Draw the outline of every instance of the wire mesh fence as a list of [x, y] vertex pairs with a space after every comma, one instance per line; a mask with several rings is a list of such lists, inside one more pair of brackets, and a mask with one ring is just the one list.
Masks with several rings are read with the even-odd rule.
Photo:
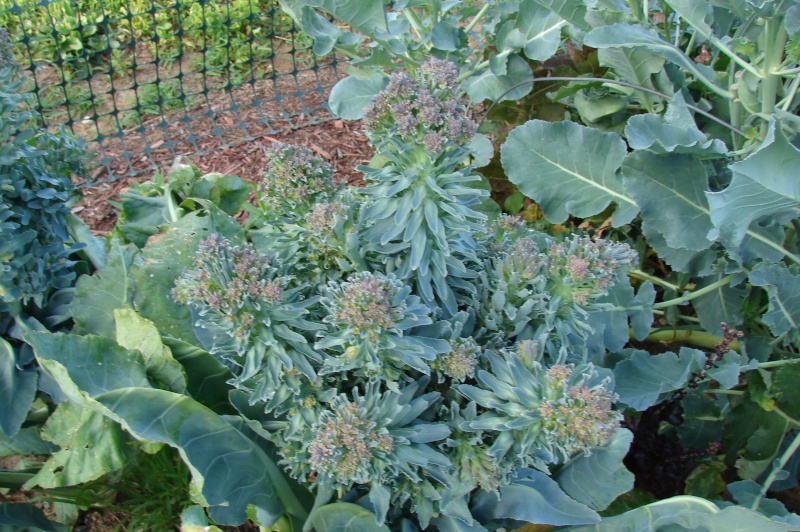
[[25, 88], [34, 95], [33, 102], [42, 117], [44, 126], [52, 129], [63, 125], [76, 136], [85, 138], [97, 152], [97, 164], [91, 183], [122, 178], [156, 166], [158, 161], [205, 152], [329, 119], [325, 96], [338, 77], [336, 57], [319, 59], [312, 52], [310, 39], [298, 31], [273, 0], [0, 0], [0, 25], [8, 30], [17, 62], [26, 72]]

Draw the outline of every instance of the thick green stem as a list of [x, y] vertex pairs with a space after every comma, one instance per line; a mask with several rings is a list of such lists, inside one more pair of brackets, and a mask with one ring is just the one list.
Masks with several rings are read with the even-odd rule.
[[779, 70], [773, 71], [772, 74], [779, 76], [793, 76], [800, 73], [800, 67], [790, 68], [792, 69]]
[[729, 275], [703, 288], [684, 295], [678, 298], [652, 305], [654, 309], [660, 309], [669, 307], [679, 305], [697, 298], [703, 295], [710, 293], [719, 288], [729, 284], [733, 278], [733, 275]]
[[686, 47], [686, 49], [685, 53], [688, 55], [694, 47], [698, 33], [697, 31], [694, 31], [691, 36], [689, 41]]
[[[682, 342], [696, 346], [701, 348], [712, 349], [722, 342], [723, 338], [716, 336], [704, 331], [687, 329], [654, 329], [644, 340], [645, 342], [664, 343]], [[735, 340], [728, 345], [733, 351], [740, 352], [741, 348], [738, 341]], [[630, 331], [631, 338], [634, 338], [632, 329]]]
[[[460, 82], [476, 73], [485, 68], [489, 66], [489, 61], [487, 60], [477, 64], [477, 65], [470, 68], [461, 74], [457, 79], [458, 82]], [[498, 54], [497, 53], [498, 58], [503, 58], [511, 54], [515, 50], [508, 49]]]
[[482, 18], [488, 11], [490, 7], [489, 3], [487, 3], [482, 6], [480, 10], [465, 28], [465, 32], [467, 33], [471, 32], [478, 23]]
[[703, 392], [708, 394], [723, 395], [743, 396], [746, 392], [742, 390], [724, 389], [710, 389]]
[[[791, 86], [787, 95], [782, 102], [781, 109], [787, 113], [790, 109], [793, 101], [800, 87], [800, 75], [798, 75], [793, 81]], [[797, 72], [800, 74], [800, 71]]]
[[759, 369], [764, 369], [778, 367], [791, 364], [800, 363], [800, 358], [796, 359], [791, 359], [772, 361], [765, 362], [759, 363]]
[[655, 284], [677, 291], [681, 290], [680, 286], [670, 283], [660, 278], [646, 273], [640, 270], [633, 270], [635, 271], [628, 272], [628, 276], [643, 280], [647, 280]]
[[[698, 318], [681, 314], [678, 314], [677, 317], [684, 321], [695, 323], [700, 323], [700, 320]], [[653, 309], [652, 314], [662, 316], [667, 314], [663, 311], [659, 310], [654, 310]]]
[[[778, 92], [780, 85], [780, 76], [774, 73], [779, 69], [782, 61], [782, 55], [786, 42], [787, 34], [781, 23], [777, 20], [771, 18], [766, 20], [763, 35], [765, 42], [763, 43], [766, 54], [763, 62], [762, 73], [763, 80], [761, 84], [761, 113], [770, 117], [774, 112]], [[764, 123], [761, 127], [761, 139], [766, 136], [768, 124]]]
[[761, 502], [765, 496], [772, 484], [776, 479], [778, 475], [783, 469], [789, 460], [800, 447], [800, 432], [798, 432], [793, 441], [781, 456], [764, 482], [758, 495], [754, 500], [750, 508], [755, 511], [759, 508]]
[[409, 23], [416, 34], [418, 38], [422, 39], [423, 31], [421, 27], [421, 22], [418, 17], [416, 12], [415, 12], [410, 8], [403, 9], [403, 14]]
[[778, 407], [773, 405], [772, 411], [779, 415], [788, 422], [791, 427], [796, 428], [800, 428], [800, 422], [796, 419], [789, 415]]
[[755, 76], [759, 78], [763, 77], [762, 73], [759, 71], [749, 63], [740, 57], [715, 37], [709, 35], [708, 42], [731, 59], [735, 63]]

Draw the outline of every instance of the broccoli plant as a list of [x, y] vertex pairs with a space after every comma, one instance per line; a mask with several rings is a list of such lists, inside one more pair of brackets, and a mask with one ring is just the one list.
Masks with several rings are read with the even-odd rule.
[[18, 78], [18, 70], [10, 53], [7, 37], [4, 29], [0, 35], [0, 231], [2, 235], [0, 242], [0, 381], [2, 385], [0, 396], [0, 429], [7, 435], [14, 435], [23, 423], [36, 393], [37, 375], [32, 355], [19, 341], [20, 331], [32, 327], [55, 328], [69, 319], [65, 307], [77, 277], [74, 253], [81, 248], [70, 231], [80, 224], [70, 210], [70, 202], [75, 199], [75, 188], [71, 179], [74, 174], [80, 174], [87, 159], [86, 149], [83, 144], [69, 137], [63, 129], [57, 134], [35, 129], [36, 115], [25, 107], [28, 95], [18, 92], [21, 82]]
[[69, 232], [70, 202], [75, 199], [75, 187], [70, 179], [75, 174], [80, 174], [87, 159], [86, 148], [82, 143], [71, 138], [62, 130], [58, 135], [34, 129], [35, 113], [24, 108], [29, 95], [18, 92], [17, 67], [9, 60], [4, 60], [0, 72], [0, 143], [0, 188], [2, 195], [0, 206], [0, 224], [4, 237], [0, 246], [0, 311], [4, 314], [17, 314], [28, 304], [43, 307], [52, 292], [72, 285], [75, 279], [74, 262], [70, 257], [74, 250]]

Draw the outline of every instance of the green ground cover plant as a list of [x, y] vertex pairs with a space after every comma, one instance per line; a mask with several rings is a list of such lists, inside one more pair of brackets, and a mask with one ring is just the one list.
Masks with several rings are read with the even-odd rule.
[[[41, 455], [47, 460], [0, 473], [0, 481], [29, 489], [59, 491], [122, 478], [128, 466], [173, 448], [189, 472], [189, 498], [175, 502], [183, 527], [240, 524], [247, 519], [274, 530], [514, 530], [529, 523], [575, 530], [793, 530], [800, 518], [782, 496], [797, 485], [800, 417], [797, 396], [800, 333], [796, 111], [799, 2], [523, 0], [475, 5], [399, 2], [388, 13], [382, 2], [283, 3], [315, 39], [317, 53], [339, 48], [354, 55], [353, 69], [331, 94], [331, 106], [345, 117], [360, 117], [376, 152], [359, 187], [337, 186], [332, 169], [304, 147], [275, 144], [262, 178], [251, 185], [234, 176], [201, 173], [184, 162], [121, 197], [119, 224], [108, 238], [96, 240], [75, 229], [61, 248], [83, 241], [81, 275], [67, 279], [72, 291], [56, 322], [11, 315], [19, 330], [5, 342], [28, 357], [25, 366], [6, 364], [13, 379], [24, 369], [39, 376], [29, 400], [2, 429], [6, 455]], [[479, 125], [471, 106], [525, 98], [543, 64], [573, 48], [597, 61], [584, 76], [558, 76], [550, 97], [563, 112], [555, 123], [534, 117], [498, 136], [499, 162], [487, 134], [501, 131], [492, 113]], [[500, 211], [482, 174], [494, 158], [511, 182], [541, 210], [543, 218], [532, 223]], [[27, 504], [2, 504], [0, 519], [56, 527]], [[370, 40], [328, 24], [315, 9], [332, 14]], [[74, 500], [60, 509], [67, 523], [86, 502]]]

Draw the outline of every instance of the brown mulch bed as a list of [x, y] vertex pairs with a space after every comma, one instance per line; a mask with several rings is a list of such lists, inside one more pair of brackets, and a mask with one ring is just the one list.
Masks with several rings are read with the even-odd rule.
[[[199, 146], [206, 154], [184, 157], [184, 161], [193, 162], [203, 173], [214, 172], [234, 174], [251, 181], [258, 179], [266, 166], [267, 158], [265, 149], [276, 142], [289, 143], [306, 147], [334, 167], [337, 179], [351, 183], [359, 183], [360, 173], [355, 169], [358, 164], [368, 164], [374, 151], [360, 129], [360, 122], [350, 122], [339, 120], [331, 120], [270, 136], [266, 136], [230, 147], [213, 149], [213, 142], [217, 139], [207, 139], [208, 146]], [[95, 234], [106, 234], [115, 226], [117, 215], [109, 200], [118, 200], [121, 193], [130, 188], [132, 184], [149, 180], [154, 176], [154, 170], [144, 170], [135, 176], [107, 182], [82, 189], [83, 198], [73, 210], [86, 222]], [[166, 172], [173, 163], [168, 152], [156, 158], [156, 163]]]

